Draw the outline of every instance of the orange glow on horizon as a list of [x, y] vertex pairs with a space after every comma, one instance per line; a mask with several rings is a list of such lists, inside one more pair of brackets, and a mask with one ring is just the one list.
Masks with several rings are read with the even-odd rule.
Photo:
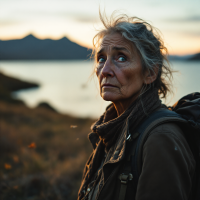
[[179, 48], [172, 50], [168, 50], [168, 53], [171, 55], [175, 55], [180, 56], [189, 55], [196, 54], [200, 52], [200, 47], [196, 48], [194, 48], [180, 49], [182, 48], [178, 49]]
[[[168, 49], [168, 53], [171, 55], [180, 55], [180, 56], [184, 55], [195, 54], [200, 52], [200, 37], [193, 38], [189, 38], [187, 41], [184, 37], [184, 42], [177, 41], [176, 38], [169, 34], [166, 40], [169, 41], [165, 43], [165, 44]], [[62, 34], [58, 36], [54, 35], [42, 35], [35, 33], [28, 33], [21, 35], [3, 36], [0, 37], [0, 40], [6, 40], [21, 39], [31, 34], [32, 35], [41, 40], [46, 39], [58, 40], [64, 37], [66, 37], [73, 42], [74, 42], [80, 45], [81, 46], [88, 48], [92, 48], [92, 37], [91, 39], [91, 43], [87, 42], [89, 40], [84, 41], [80, 39], [75, 38], [68, 35]]]

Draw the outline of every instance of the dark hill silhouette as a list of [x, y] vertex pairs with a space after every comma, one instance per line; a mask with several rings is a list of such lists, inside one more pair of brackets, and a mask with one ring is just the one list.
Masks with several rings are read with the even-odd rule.
[[196, 61], [194, 60], [199, 61], [200, 59], [200, 53], [196, 53], [198, 54], [188, 55], [181, 56], [173, 55], [169, 55], [169, 57], [168, 58], [173, 61], [173, 60], [182, 61]]
[[22, 39], [4, 41], [0, 40], [0, 60], [49, 60], [80, 59], [88, 59], [91, 53], [91, 49], [88, 49], [77, 44], [69, 40], [68, 38], [64, 37], [58, 40], [54, 40], [48, 39], [41, 40], [37, 38], [32, 35], [29, 35]]
[[[91, 49], [88, 49], [77, 44], [69, 40], [68, 38], [64, 37], [58, 40], [46, 39], [42, 40], [37, 38], [32, 35], [29, 35], [22, 39], [10, 40], [4, 41], [0, 40], [0, 60], [65, 60], [69, 59], [72, 60], [83, 59], [87, 59], [89, 58], [91, 53]], [[172, 56], [174, 55], [169, 56], [170, 61], [171, 60], [186, 60], [190, 61], [195, 60], [200, 60], [200, 53], [198, 53], [194, 55], [182, 56]]]
[[197, 61], [198, 60], [199, 62], [200, 58], [200, 53], [198, 53], [196, 54], [192, 56], [191, 56], [189, 60], [192, 61]]

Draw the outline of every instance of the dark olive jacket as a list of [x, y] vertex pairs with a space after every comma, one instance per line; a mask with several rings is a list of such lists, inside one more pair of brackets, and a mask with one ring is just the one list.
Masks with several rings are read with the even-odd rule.
[[[188, 144], [184, 136], [182, 131], [176, 123], [165, 123], [160, 125], [159, 125], [151, 131], [147, 140], [142, 142], [139, 151], [139, 155], [138, 166], [141, 170], [135, 198], [137, 200], [188, 200], [191, 190], [193, 177], [195, 169], [195, 161]], [[127, 143], [127, 133], [129, 129], [128, 123], [126, 123], [123, 128], [119, 138], [114, 146], [111, 147], [108, 153], [104, 163], [101, 178], [98, 185], [98, 191], [95, 200], [117, 200], [119, 195], [120, 187], [120, 181], [118, 177], [121, 172], [125, 156], [125, 150]], [[133, 196], [132, 183], [129, 183], [125, 200], [134, 200]], [[89, 159], [86, 165], [83, 177], [87, 173], [87, 169], [90, 165], [91, 159]], [[90, 158], [92, 158], [95, 153], [95, 148], [94, 150]], [[82, 192], [80, 188], [80, 192]]]

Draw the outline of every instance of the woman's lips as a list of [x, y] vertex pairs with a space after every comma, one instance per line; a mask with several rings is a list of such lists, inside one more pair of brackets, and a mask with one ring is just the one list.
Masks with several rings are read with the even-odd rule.
[[103, 84], [102, 87], [103, 88], [115, 87], [117, 87], [111, 84]]

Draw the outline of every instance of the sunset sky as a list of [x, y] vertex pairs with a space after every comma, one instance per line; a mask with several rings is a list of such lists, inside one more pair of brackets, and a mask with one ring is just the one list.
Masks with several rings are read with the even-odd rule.
[[80, 0], [5, 0], [0, 0], [0, 39], [5, 40], [21, 38], [29, 34], [33, 34], [37, 37], [42, 39], [46, 38], [59, 39], [65, 36], [81, 45], [88, 47], [92, 47], [92, 39], [95, 34], [102, 26], [99, 20], [99, 6], [103, 12], [104, 8], [108, 16], [110, 16], [114, 10], [120, 10], [120, 13], [125, 13], [131, 16], [136, 16], [148, 21], [162, 32], [165, 43], [169, 50], [169, 54], [180, 54], [178, 55], [191, 54], [200, 52], [200, 0], [168, 0], [166, 1], [158, 0]]

